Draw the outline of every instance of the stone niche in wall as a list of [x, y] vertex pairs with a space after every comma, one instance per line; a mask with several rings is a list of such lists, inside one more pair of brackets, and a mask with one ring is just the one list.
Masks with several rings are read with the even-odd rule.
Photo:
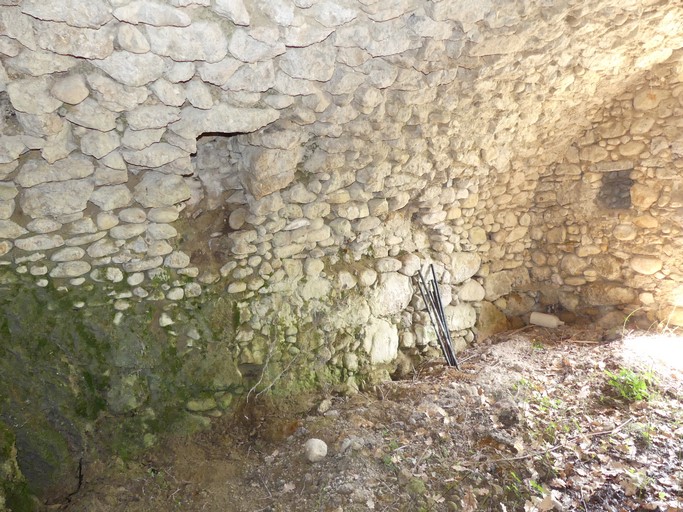
[[543, 229], [536, 229], [531, 254], [532, 260], [543, 263], [530, 269], [539, 291], [541, 306], [564, 309], [603, 320], [605, 324], [618, 324], [633, 311], [643, 319], [643, 325], [659, 322], [670, 325], [683, 325], [683, 196], [683, 68], [679, 51], [668, 61], [646, 75], [642, 81], [604, 106], [590, 128], [572, 144], [562, 161], [548, 168], [539, 181], [533, 210]]

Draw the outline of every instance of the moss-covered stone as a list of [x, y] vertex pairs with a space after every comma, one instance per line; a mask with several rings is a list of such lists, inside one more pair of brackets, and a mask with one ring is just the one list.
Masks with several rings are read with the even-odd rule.
[[19, 468], [16, 458], [16, 438], [13, 432], [4, 423], [0, 422], [0, 511], [11, 510], [17, 512], [30, 512], [36, 509], [36, 500], [31, 494], [26, 481]]

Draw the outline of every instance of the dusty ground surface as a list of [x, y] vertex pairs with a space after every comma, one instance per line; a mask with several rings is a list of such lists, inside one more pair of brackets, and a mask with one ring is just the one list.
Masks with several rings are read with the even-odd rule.
[[[573, 328], [546, 329], [535, 327], [496, 336], [461, 353], [462, 371], [447, 368], [437, 361], [422, 366], [408, 379], [388, 383], [351, 397], [333, 396], [308, 397], [296, 403], [274, 404], [267, 399], [241, 407], [236, 415], [219, 419], [212, 430], [189, 438], [175, 438], [132, 461], [110, 460], [85, 465], [83, 487], [61, 508], [72, 512], [211, 511], [221, 512], [292, 511], [575, 511], [683, 511], [683, 339], [674, 337], [637, 339], [636, 333], [607, 342], [601, 333]], [[626, 369], [654, 373], [649, 400], [626, 400], [609, 381], [608, 371], [616, 374]], [[329, 453], [321, 462], [306, 461], [303, 446], [310, 437], [326, 441]], [[660, 343], [666, 352], [656, 352]]]

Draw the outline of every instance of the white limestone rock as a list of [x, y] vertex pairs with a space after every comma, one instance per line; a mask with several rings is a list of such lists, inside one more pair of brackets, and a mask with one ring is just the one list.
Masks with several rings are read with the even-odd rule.
[[184, 289], [179, 287], [175, 287], [173, 288], [172, 288], [167, 292], [166, 297], [169, 300], [174, 300], [172, 301], [182, 300], [184, 297]]
[[18, 41], [20, 43], [31, 50], [37, 49], [33, 24], [37, 22], [23, 14], [20, 7], [8, 7], [0, 8], [0, 33]]
[[336, 50], [331, 44], [325, 44], [321, 43], [303, 48], [288, 48], [287, 52], [281, 57], [279, 63], [280, 69], [292, 78], [297, 78], [325, 82], [330, 80], [334, 74]]
[[632, 205], [642, 211], [645, 211], [657, 201], [661, 192], [658, 188], [653, 187], [648, 184], [634, 183], [631, 188], [630, 193]]
[[231, 54], [236, 58], [247, 63], [253, 63], [264, 60], [272, 59], [277, 56], [285, 53], [286, 49], [284, 44], [280, 42], [272, 45], [253, 38], [249, 34], [246, 29], [236, 29], [233, 33], [228, 48]]
[[104, 238], [91, 244], [86, 250], [88, 255], [93, 258], [100, 258], [111, 255], [115, 254], [120, 250], [116, 243], [112, 239]]
[[136, 237], [145, 233], [147, 226], [146, 224], [120, 224], [110, 229], [109, 234], [113, 239], [118, 240], [128, 240], [132, 238]]
[[145, 87], [131, 87], [120, 84], [102, 73], [97, 72], [88, 74], [86, 78], [89, 84], [93, 90], [99, 93], [98, 99], [100, 106], [112, 112], [120, 112], [133, 110], [138, 105], [146, 101], [149, 95], [149, 90]]
[[82, 156], [73, 156], [58, 161], [51, 165], [41, 159], [28, 160], [21, 167], [15, 179], [16, 183], [25, 188], [33, 187], [40, 184], [50, 182], [72, 180], [80, 178], [85, 178], [92, 175], [94, 171], [94, 165], [89, 158]]
[[466, 0], [455, 3], [448, 0], [438, 0], [440, 1], [431, 2], [426, 5], [426, 12], [429, 17], [437, 21], [454, 21], [460, 23], [466, 33], [473, 29], [478, 21], [482, 20], [488, 13], [492, 11], [494, 5], [493, 0]]
[[5, 55], [11, 57], [17, 56], [22, 50], [22, 45], [17, 41], [5, 35], [0, 36], [0, 53]]
[[96, 225], [98, 229], [103, 230], [107, 230], [113, 227], [119, 223], [119, 218], [115, 214], [108, 212], [99, 212], [96, 217]]
[[109, 75], [117, 81], [130, 86], [142, 86], [154, 81], [161, 77], [164, 71], [165, 67], [164, 59], [151, 53], [139, 54], [126, 51], [114, 51], [111, 55], [101, 60], [92, 60], [92, 64], [99, 68]]
[[201, 63], [198, 67], [198, 73], [202, 80], [205, 82], [222, 87], [233, 75], [242, 64], [240, 60], [235, 59], [231, 57], [226, 57], [223, 59], [214, 63]]
[[269, 18], [278, 25], [286, 27], [292, 25], [294, 18], [294, 9], [292, 4], [287, 0], [256, 0], [255, 5], [257, 7]]
[[111, 169], [107, 167], [100, 167], [95, 170], [93, 177], [95, 186], [115, 185], [125, 183], [128, 181], [128, 173], [124, 170]]
[[0, 200], [10, 200], [15, 198], [18, 194], [18, 190], [14, 183], [10, 181], [6, 182], [0, 182]]
[[512, 278], [509, 272], [505, 271], [493, 273], [487, 276], [484, 281], [484, 286], [486, 294], [485, 298], [488, 301], [492, 301], [512, 292]]
[[22, 73], [34, 76], [39, 76], [57, 73], [65, 72], [80, 64], [78, 60], [72, 57], [61, 55], [57, 55], [51, 52], [37, 51], [32, 51], [25, 49], [17, 56], [6, 60], [5, 65], [14, 70]]
[[184, 268], [190, 265], [190, 257], [185, 253], [181, 251], [175, 251], [165, 257], [164, 263], [166, 267], [177, 269]]
[[648, 256], [634, 256], [629, 263], [630, 267], [637, 273], [645, 275], [652, 275], [660, 271], [663, 267], [663, 263], [659, 258]]
[[16, 247], [25, 251], [43, 251], [63, 246], [65, 242], [62, 236], [58, 234], [41, 234], [30, 237], [18, 239], [14, 242]]
[[249, 146], [242, 153], [245, 163], [245, 169], [240, 175], [241, 180], [247, 190], [257, 199], [262, 198], [277, 191], [282, 190], [294, 181], [296, 167], [301, 157], [300, 147], [290, 151]]
[[177, 61], [204, 61], [212, 63], [222, 60], [227, 54], [228, 42], [220, 25], [214, 22], [198, 21], [187, 27], [156, 27], [148, 26], [146, 31], [152, 50], [155, 54], [169, 57]]
[[114, 10], [112, 15], [119, 20], [133, 25], [137, 25], [141, 23], [158, 27], [172, 26], [177, 27], [184, 27], [190, 25], [191, 19], [186, 13], [179, 9], [157, 2], [146, 0], [135, 0], [125, 5]]
[[470, 280], [463, 285], [458, 292], [458, 296], [460, 300], [468, 302], [479, 302], [484, 300], [486, 292], [484, 288], [481, 284], [474, 280]]
[[225, 17], [234, 23], [235, 25], [246, 26], [250, 26], [250, 17], [243, 0], [216, 0], [212, 8], [218, 14]]
[[94, 234], [81, 235], [67, 239], [65, 242], [67, 246], [78, 246], [83, 245], [90, 244], [105, 237], [107, 232], [92, 233]]
[[203, 133], [211, 132], [234, 133], [248, 133], [259, 129], [277, 120], [280, 116], [279, 111], [272, 109], [250, 108], [237, 108], [222, 103], [207, 110], [197, 109], [193, 107], [186, 107], [181, 110], [181, 119], [177, 122], [170, 125], [170, 129], [179, 135], [187, 139], [195, 139]]
[[70, 234], [74, 234], [93, 233], [97, 232], [97, 227], [92, 219], [88, 217], [82, 218], [69, 223], [68, 227], [68, 231]]
[[450, 305], [445, 307], [444, 310], [448, 326], [450, 330], [456, 331], [473, 328], [476, 323], [476, 311], [472, 305], [466, 304], [459, 304], [457, 305]]
[[123, 222], [137, 224], [145, 222], [147, 219], [146, 211], [140, 208], [134, 207], [121, 210], [118, 214], [118, 218]]
[[357, 10], [339, 5], [339, 3], [331, 0], [320, 0], [310, 7], [310, 13], [316, 21], [326, 27], [334, 28], [350, 22], [357, 18], [359, 14]]
[[58, 54], [90, 59], [103, 59], [113, 54], [115, 33], [113, 27], [104, 27], [99, 29], [77, 28], [61, 23], [46, 21], [39, 22], [34, 22], [36, 34], [37, 44], [44, 49]]
[[144, 105], [138, 107], [131, 111], [126, 113], [126, 120], [130, 128], [134, 130], [139, 130], [158, 129], [166, 127], [169, 123], [173, 123], [181, 118], [181, 111], [176, 107], [161, 105]]
[[371, 364], [376, 364], [389, 363], [397, 357], [399, 341], [398, 331], [396, 326], [383, 319], [377, 318], [371, 318], [369, 322], [365, 326], [363, 342], [363, 348], [369, 356]]
[[26, 225], [27, 229], [35, 233], [43, 234], [52, 232], [60, 230], [62, 228], [63, 224], [55, 221], [51, 219], [35, 219], [30, 222]]
[[150, 88], [161, 102], [169, 106], [182, 106], [186, 99], [184, 88], [178, 84], [174, 84], [162, 78], [160, 78], [151, 85]]
[[117, 131], [113, 130], [106, 132], [102, 132], [98, 130], [89, 130], [80, 138], [81, 146], [81, 150], [84, 154], [92, 156], [99, 160], [117, 148], [121, 144], [121, 139]]
[[[409, 304], [414, 292], [412, 288], [410, 277], [394, 272], [381, 273], [379, 279], [379, 283], [372, 292], [369, 301], [373, 314], [380, 316], [387, 316], [399, 313], [405, 309]], [[361, 272], [360, 279], [362, 284], [365, 278]]]
[[176, 229], [172, 226], [168, 224], [151, 223], [148, 227], [147, 234], [149, 237], [155, 240], [164, 240], [176, 237], [178, 234]]
[[136, 130], [129, 127], [125, 131], [120, 143], [126, 147], [132, 149], [141, 150], [150, 146], [155, 143], [159, 142], [166, 130], [165, 128], [150, 129]]
[[306, 459], [310, 462], [313, 463], [321, 461], [326, 457], [328, 450], [327, 444], [323, 441], [319, 439], [315, 438], [310, 438], [304, 445], [304, 451]]
[[10, 220], [0, 220], [0, 239], [14, 239], [19, 237], [29, 232], [24, 228], [18, 224]]
[[74, 140], [70, 123], [64, 123], [64, 127], [60, 131], [53, 135], [48, 135], [44, 147], [40, 150], [40, 154], [46, 162], [53, 163], [66, 157], [73, 151], [78, 148]]
[[116, 185], [112, 186], [106, 186], [98, 187], [92, 194], [89, 200], [103, 210], [108, 211], [129, 206], [133, 202], [133, 197], [127, 186], [123, 185]]
[[[11, 251], [14, 246], [12, 242], [5, 240], [0, 242], [0, 256], [3, 256], [7, 254]], [[2, 238], [1, 235], [0, 238]]]
[[0, 219], [5, 220], [10, 219], [14, 212], [16, 207], [16, 203], [13, 199], [9, 200], [0, 200]]
[[71, 278], [80, 276], [89, 273], [92, 267], [88, 262], [82, 261], [71, 261], [59, 263], [50, 271], [50, 276], [54, 278]]
[[163, 142], [150, 144], [150, 146], [138, 151], [122, 151], [122, 155], [125, 161], [131, 164], [148, 168], [157, 168], [163, 166], [181, 158], [189, 156], [187, 152], [173, 145]]
[[170, 206], [186, 200], [191, 197], [191, 191], [184, 179], [176, 175], [170, 175], [154, 171], [146, 171], [140, 183], [134, 187], [134, 197], [143, 207], [161, 207]]
[[143, 54], [149, 52], [151, 48], [148, 40], [139, 28], [128, 24], [123, 23], [119, 25], [116, 37], [117, 44], [123, 50], [133, 53]]
[[332, 288], [332, 282], [325, 278], [320, 277], [314, 280], [310, 280], [306, 281], [299, 291], [301, 297], [304, 301], [319, 300], [329, 296]]
[[73, 123], [77, 125], [105, 132], [110, 131], [116, 128], [116, 114], [104, 108], [95, 100], [91, 98], [86, 98], [85, 100], [74, 106], [69, 109], [66, 114], [66, 118]]
[[478, 272], [481, 266], [481, 258], [478, 253], [468, 252], [452, 253], [450, 270], [452, 278], [452, 283], [456, 284], [464, 282]]
[[86, 179], [48, 183], [44, 183], [21, 191], [20, 203], [23, 213], [33, 218], [51, 217], [55, 218], [83, 212], [94, 189], [93, 181]]
[[82, 75], [77, 74], [73, 74], [56, 80], [50, 91], [53, 96], [63, 102], [72, 105], [76, 105], [84, 100], [89, 96], [90, 92]]
[[2, 136], [0, 139], [0, 164], [9, 163], [14, 162], [27, 148], [20, 136]]
[[306, 20], [300, 25], [285, 28], [284, 42], [287, 47], [297, 47], [301, 48], [313, 45], [321, 42], [328, 38], [335, 29], [326, 27], [312, 20]]
[[642, 111], [655, 109], [665, 99], [670, 97], [671, 93], [669, 90], [649, 87], [647, 87], [635, 94], [633, 101], [633, 109]]
[[13, 107], [17, 110], [32, 114], [45, 114], [53, 112], [63, 105], [61, 101], [51, 96], [49, 92], [51, 81], [48, 77], [38, 77], [13, 80], [7, 86], [7, 92]]
[[264, 62], [259, 62], [252, 64], [244, 64], [222, 85], [222, 89], [233, 91], [264, 92], [273, 87], [275, 82], [275, 69], [271, 60]]
[[61, 262], [74, 261], [82, 259], [86, 255], [85, 250], [79, 247], [66, 247], [59, 250], [52, 254], [50, 260], [54, 262]]
[[86, 3], [79, 0], [64, 0], [48, 2], [41, 0], [26, 0], [22, 2], [21, 8], [22, 12], [38, 19], [61, 22], [74, 27], [98, 28], [107, 23], [111, 18], [111, 8], [105, 0], [90, 0]]
[[185, 88], [185, 92], [187, 100], [193, 107], [206, 110], [213, 107], [214, 103], [210, 88], [203, 82], [200, 80], [196, 79], [188, 82]]
[[178, 62], [172, 61], [167, 63], [167, 67], [163, 76], [172, 83], [179, 83], [188, 81], [195, 75], [196, 67], [194, 62]]
[[173, 222], [178, 219], [179, 215], [178, 209], [174, 207], [164, 207], [160, 208], [153, 208], [148, 212], [147, 217], [150, 221], [157, 223], [169, 223]]

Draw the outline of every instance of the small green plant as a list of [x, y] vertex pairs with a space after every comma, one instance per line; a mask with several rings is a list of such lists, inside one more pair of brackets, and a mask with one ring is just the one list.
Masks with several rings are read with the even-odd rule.
[[654, 374], [650, 372], [637, 373], [630, 369], [622, 368], [617, 374], [609, 371], [605, 371], [608, 378], [608, 385], [612, 387], [620, 397], [629, 402], [633, 402], [641, 400], [647, 400], [653, 396], [649, 388], [654, 384]]
[[530, 479], [530, 485], [532, 489], [542, 496], [544, 496], [549, 493], [548, 492], [541, 484], [532, 479], [531, 481]]
[[534, 339], [532, 342], [531, 346], [533, 350], [537, 350], [542, 351], [546, 348], [545, 347], [543, 343], [539, 341]]
[[529, 389], [532, 389], [533, 387], [532, 383], [528, 380], [524, 378], [520, 378], [519, 380], [512, 385], [512, 390], [516, 392]]

